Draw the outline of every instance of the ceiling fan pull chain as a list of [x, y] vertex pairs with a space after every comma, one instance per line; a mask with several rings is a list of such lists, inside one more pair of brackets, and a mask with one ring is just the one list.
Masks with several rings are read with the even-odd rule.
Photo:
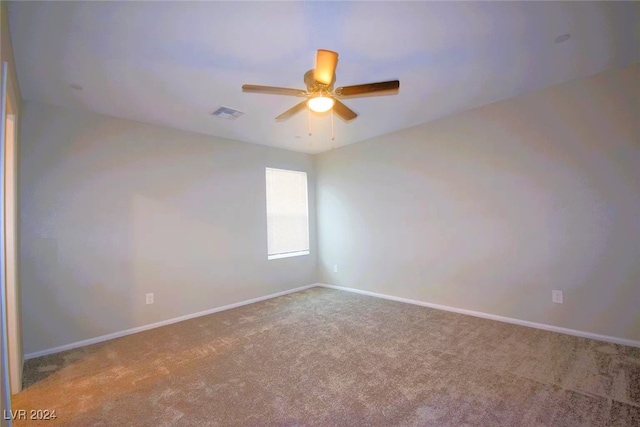
[[331, 139], [332, 141], [335, 140], [334, 133], [334, 112], [332, 108], [331, 113]]
[[311, 111], [308, 107], [308, 135], [311, 136], [312, 136], [311, 127]]

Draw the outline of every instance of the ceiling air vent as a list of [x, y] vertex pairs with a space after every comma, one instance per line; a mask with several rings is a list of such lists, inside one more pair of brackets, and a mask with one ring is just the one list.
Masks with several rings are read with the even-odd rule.
[[212, 113], [213, 116], [229, 120], [234, 120], [244, 114], [243, 112], [239, 111], [226, 107], [221, 107]]

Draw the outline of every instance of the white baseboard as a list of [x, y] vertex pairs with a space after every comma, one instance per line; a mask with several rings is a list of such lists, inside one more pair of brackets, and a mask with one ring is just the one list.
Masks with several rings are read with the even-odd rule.
[[27, 354], [23, 358], [26, 360], [94, 344], [121, 337], [140, 332], [199, 317], [227, 310], [293, 293], [319, 286], [321, 284], [312, 284], [288, 290], [227, 305], [174, 318], [159, 322], [104, 335], [93, 338], [72, 343]]
[[30, 359], [94, 344], [140, 332], [207, 315], [266, 300], [316, 287], [322, 287], [346, 291], [384, 299], [442, 310], [524, 326], [613, 343], [640, 348], [640, 341], [626, 339], [555, 326], [496, 315], [487, 313], [420, 301], [352, 288], [316, 283], [244, 301], [174, 318], [159, 322], [80, 341], [24, 355], [24, 360]]
[[452, 312], [519, 325], [555, 332], [570, 335], [613, 343], [640, 348], [640, 341], [633, 340], [598, 334], [534, 322], [476, 311], [458, 308], [444, 305], [431, 303], [373, 292], [351, 288], [319, 283], [317, 286], [345, 291], [390, 300]]

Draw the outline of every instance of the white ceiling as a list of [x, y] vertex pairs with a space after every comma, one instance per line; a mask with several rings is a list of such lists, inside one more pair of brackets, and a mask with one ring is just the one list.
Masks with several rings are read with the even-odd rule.
[[[23, 98], [233, 139], [314, 154], [542, 88], [632, 63], [640, 59], [640, 2], [408, 2], [9, 2], [9, 23]], [[336, 87], [392, 79], [401, 80], [399, 95], [344, 100], [360, 116], [349, 124], [335, 118], [335, 141], [330, 141], [331, 116], [311, 117], [312, 137], [307, 136], [308, 114], [304, 112], [287, 121], [276, 123], [273, 118], [301, 100], [294, 97], [242, 93], [242, 83], [304, 88], [303, 74], [313, 67], [317, 48], [339, 51]], [[220, 105], [246, 112], [233, 122], [210, 115]], [[569, 41], [555, 45], [555, 37], [570, 32]], [[82, 92], [69, 88], [70, 83], [84, 86]]]

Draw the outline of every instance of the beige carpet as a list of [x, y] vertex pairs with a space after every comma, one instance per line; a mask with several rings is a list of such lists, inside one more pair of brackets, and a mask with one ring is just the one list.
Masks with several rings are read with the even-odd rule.
[[[56, 409], [57, 419], [36, 425], [113, 426], [549, 426], [640, 426], [640, 349], [579, 338], [323, 288], [314, 288], [298, 293], [191, 320], [79, 349], [27, 361], [25, 372], [26, 389], [13, 398], [13, 409]], [[33, 422], [18, 421], [16, 426], [29, 425]]]

